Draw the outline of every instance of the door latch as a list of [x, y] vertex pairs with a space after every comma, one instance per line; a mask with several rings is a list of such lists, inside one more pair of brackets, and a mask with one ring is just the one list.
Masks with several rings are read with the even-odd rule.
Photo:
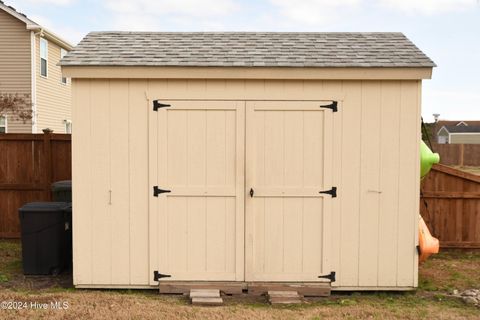
[[251, 188], [249, 193], [251, 198], [252, 197], [254, 196], [254, 192], [253, 188]]

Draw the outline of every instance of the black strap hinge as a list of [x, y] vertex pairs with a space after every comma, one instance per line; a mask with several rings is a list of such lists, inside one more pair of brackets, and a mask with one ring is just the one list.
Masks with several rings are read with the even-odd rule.
[[167, 190], [161, 189], [157, 186], [154, 186], [153, 189], [153, 195], [156, 197], [158, 197], [159, 194], [166, 193], [170, 193], [171, 191], [172, 190]]
[[171, 275], [163, 274], [159, 273], [158, 271], [154, 271], [154, 281], [159, 281], [159, 279], [163, 278], [167, 278], [171, 277]]
[[163, 108], [170, 107], [172, 106], [169, 104], [164, 104], [159, 102], [159, 100], [153, 100], [153, 109], [154, 111], [158, 111], [159, 108]]
[[323, 105], [319, 106], [322, 108], [326, 108], [330, 109], [334, 112], [337, 112], [338, 110], [338, 103], [337, 101], [333, 101], [331, 104], [327, 105]]
[[318, 278], [321, 278], [330, 280], [331, 283], [332, 281], [332, 283], [336, 281], [336, 272], [334, 271], [333, 270], [330, 274], [326, 275], [318, 276]]
[[332, 198], [338, 197], [337, 196], [337, 187], [333, 187], [329, 190], [323, 191], [318, 192], [321, 194], [328, 194], [332, 196]]

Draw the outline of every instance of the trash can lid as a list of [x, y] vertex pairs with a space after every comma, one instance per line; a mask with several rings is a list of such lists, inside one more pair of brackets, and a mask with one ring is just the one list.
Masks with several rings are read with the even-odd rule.
[[61, 181], [58, 181], [52, 184], [52, 190], [54, 191], [58, 191], [71, 190], [72, 188], [72, 181], [70, 180], [65, 180]]
[[18, 210], [21, 212], [41, 212], [56, 211], [60, 211], [65, 209], [68, 205], [68, 203], [62, 202], [31, 202], [33, 203], [28, 203], [23, 206]]

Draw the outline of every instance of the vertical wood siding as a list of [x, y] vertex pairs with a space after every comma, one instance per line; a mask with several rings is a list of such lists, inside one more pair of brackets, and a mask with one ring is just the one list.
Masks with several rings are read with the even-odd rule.
[[35, 51], [36, 59], [36, 76], [37, 122], [37, 131], [40, 132], [46, 128], [50, 128], [56, 133], [66, 133], [64, 119], [71, 120], [71, 82], [69, 78], [66, 85], [61, 82], [62, 78], [61, 67], [57, 65], [60, 61], [61, 47], [56, 44], [52, 41], [48, 40], [48, 69], [47, 78], [40, 75], [40, 37], [37, 35], [35, 39], [36, 43]]
[[[341, 288], [380, 288], [413, 287], [417, 285], [417, 261], [416, 250], [419, 207], [420, 81], [273, 81], [251, 80], [94, 80], [82, 79], [74, 82], [74, 116], [75, 133], [73, 137], [74, 221], [74, 281], [76, 285], [148, 286], [150, 278], [148, 249], [149, 241], [148, 198], [152, 195], [148, 179], [149, 155], [148, 111], [151, 107], [150, 99], [301, 100], [340, 100], [340, 110], [333, 115], [333, 185], [337, 185], [339, 196], [332, 202], [330, 263], [333, 271], [337, 271], [337, 282], [332, 284]], [[112, 190], [112, 206], [108, 206], [109, 190]]]
[[[25, 24], [2, 10], [0, 10], [0, 92], [4, 93], [21, 94], [31, 94], [31, 48], [30, 31], [26, 30]], [[24, 122], [15, 119], [8, 115], [8, 133], [32, 133], [31, 121]]]

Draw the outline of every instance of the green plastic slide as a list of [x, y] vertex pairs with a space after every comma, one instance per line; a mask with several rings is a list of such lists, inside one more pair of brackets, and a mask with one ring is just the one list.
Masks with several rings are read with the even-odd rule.
[[433, 165], [439, 163], [440, 159], [439, 154], [437, 153], [433, 153], [423, 141], [421, 141], [420, 150], [421, 173], [421, 179], [423, 179], [428, 173], [431, 169]]

